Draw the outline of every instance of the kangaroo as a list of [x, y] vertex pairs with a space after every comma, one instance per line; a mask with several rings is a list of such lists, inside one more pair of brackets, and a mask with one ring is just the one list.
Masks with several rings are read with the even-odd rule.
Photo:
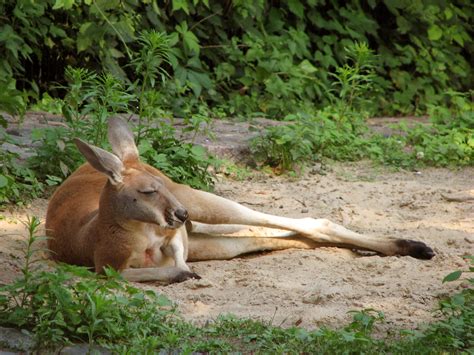
[[53, 195], [49, 203], [46, 219], [46, 232], [49, 238], [48, 245], [54, 259], [68, 263], [93, 267], [100, 273], [106, 265], [115, 268], [127, 279], [133, 281], [159, 281], [174, 282], [200, 277], [191, 271], [186, 261], [228, 259], [250, 252], [280, 250], [290, 248], [315, 248], [319, 246], [335, 246], [374, 251], [386, 255], [410, 256], [421, 259], [430, 259], [435, 255], [432, 249], [422, 242], [404, 239], [380, 238], [359, 234], [326, 219], [302, 218], [290, 218], [258, 212], [230, 200], [174, 182], [157, 169], [140, 161], [133, 135], [127, 123], [117, 118], [109, 119], [108, 134], [113, 153], [109, 152], [76, 139], [75, 143], [87, 162], [66, 179]]

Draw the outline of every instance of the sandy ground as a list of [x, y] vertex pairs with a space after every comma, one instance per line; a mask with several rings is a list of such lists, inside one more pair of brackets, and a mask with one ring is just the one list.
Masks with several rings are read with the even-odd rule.
[[[203, 278], [166, 286], [153, 284], [137, 285], [162, 292], [176, 302], [185, 318], [198, 322], [215, 319], [218, 315], [231, 313], [241, 317], [249, 317], [285, 326], [298, 325], [313, 328], [324, 325], [341, 326], [352, 318], [348, 311], [371, 308], [384, 312], [387, 326], [411, 328], [433, 319], [433, 312], [439, 299], [463, 285], [458, 283], [441, 284], [442, 278], [452, 271], [467, 267], [462, 255], [474, 255], [474, 201], [447, 202], [442, 195], [474, 188], [474, 169], [451, 170], [443, 169], [430, 169], [419, 172], [394, 172], [365, 163], [333, 164], [326, 175], [308, 173], [296, 180], [258, 175], [244, 181], [221, 179], [216, 186], [216, 193], [262, 211], [287, 216], [328, 218], [358, 232], [374, 235], [407, 238], [424, 241], [434, 249], [437, 255], [431, 261], [422, 261], [407, 257], [384, 257], [376, 255], [363, 255], [350, 250], [326, 247], [313, 250], [287, 250], [248, 256], [227, 261], [212, 261], [191, 263], [192, 268]], [[0, 222], [0, 282], [9, 282], [18, 274], [19, 254], [18, 249], [27, 234], [19, 220], [25, 220], [27, 215], [34, 214], [44, 219], [47, 200], [35, 200], [29, 208], [13, 212], [3, 212]]]

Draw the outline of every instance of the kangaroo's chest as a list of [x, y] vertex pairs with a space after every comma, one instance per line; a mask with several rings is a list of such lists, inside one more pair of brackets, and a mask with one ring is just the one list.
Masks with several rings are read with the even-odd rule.
[[173, 264], [173, 260], [168, 257], [164, 252], [164, 251], [175, 235], [177, 230], [160, 228], [150, 224], [145, 225], [133, 235], [134, 241], [131, 256], [129, 260], [129, 267], [141, 268], [146, 267], [159, 267]]

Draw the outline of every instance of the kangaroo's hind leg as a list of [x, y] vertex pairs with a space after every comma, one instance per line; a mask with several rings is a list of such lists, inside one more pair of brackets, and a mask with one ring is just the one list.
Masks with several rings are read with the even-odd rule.
[[408, 255], [422, 259], [431, 259], [434, 255], [432, 249], [423, 243], [416, 241], [383, 237], [373, 237], [357, 233], [326, 219], [302, 218], [289, 218], [258, 212], [233, 201], [218, 196], [213, 194], [193, 189], [184, 185], [175, 184], [170, 189], [185, 207], [188, 211], [191, 221], [195, 221], [210, 224], [232, 224], [265, 227], [292, 231], [316, 242], [321, 243], [339, 245], [345, 245], [368, 250], [372, 250], [387, 255]]

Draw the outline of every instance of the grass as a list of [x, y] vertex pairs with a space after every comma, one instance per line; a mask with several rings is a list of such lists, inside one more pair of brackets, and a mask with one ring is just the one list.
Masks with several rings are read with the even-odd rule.
[[[182, 319], [171, 301], [155, 292], [141, 290], [127, 283], [114, 270], [108, 270], [104, 278], [81, 267], [60, 264], [52, 271], [44, 270], [37, 258], [37, 242], [43, 238], [36, 235], [40, 220], [32, 217], [27, 224], [28, 236], [24, 251], [24, 260], [21, 277], [12, 284], [0, 287], [0, 325], [22, 329], [33, 336], [37, 349], [53, 350], [66, 344], [86, 342], [92, 346], [100, 345], [116, 353], [149, 353], [161, 350], [185, 353], [201, 352], [220, 353], [282, 353], [289, 354], [312, 353], [365, 353], [369, 354], [392, 353], [402, 354], [413, 353], [472, 353], [474, 346], [474, 279], [470, 278], [462, 291], [442, 301], [438, 311], [443, 315], [442, 320], [430, 324], [420, 331], [390, 330], [388, 335], [374, 337], [374, 331], [384, 318], [382, 313], [370, 309], [353, 312], [353, 321], [341, 329], [320, 328], [310, 331], [299, 327], [283, 328], [265, 322], [237, 318], [231, 315], [223, 316], [201, 327], [196, 326]], [[459, 279], [464, 271], [458, 270], [445, 277], [444, 282], [453, 282]], [[467, 271], [474, 272], [474, 266]]]

